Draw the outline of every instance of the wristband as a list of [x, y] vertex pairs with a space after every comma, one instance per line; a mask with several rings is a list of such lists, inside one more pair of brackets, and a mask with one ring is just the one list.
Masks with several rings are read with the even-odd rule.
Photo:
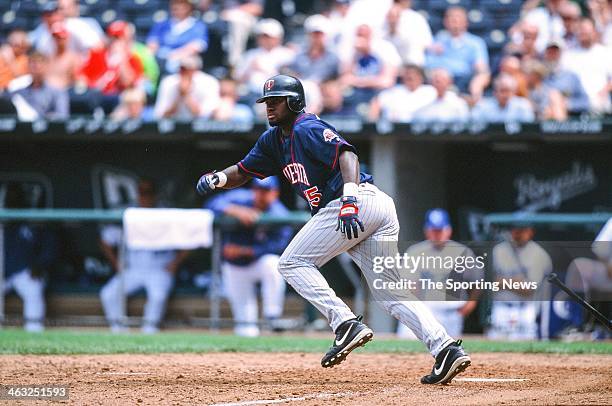
[[358, 186], [356, 183], [350, 182], [344, 184], [343, 192], [343, 196], [350, 196], [357, 197], [358, 195]]
[[227, 175], [223, 172], [218, 172], [214, 174], [217, 175], [218, 181], [216, 184], [216, 187], [220, 187], [222, 188], [227, 182]]

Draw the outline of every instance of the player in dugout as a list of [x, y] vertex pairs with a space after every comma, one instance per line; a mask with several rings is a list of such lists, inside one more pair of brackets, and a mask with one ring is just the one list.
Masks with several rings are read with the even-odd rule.
[[288, 210], [279, 199], [279, 182], [277, 177], [269, 177], [265, 179], [254, 179], [250, 188], [239, 188], [220, 195], [207, 202], [206, 207], [219, 215], [225, 215], [237, 219], [240, 225], [223, 233], [222, 263], [222, 274], [225, 292], [230, 302], [235, 325], [234, 329], [235, 335], [253, 337], [260, 335], [258, 323], [257, 284], [261, 284], [261, 292], [264, 316], [270, 328], [275, 329], [283, 312], [285, 284], [281, 274], [277, 271], [280, 255], [290, 241], [292, 234], [292, 228], [287, 226], [280, 227], [259, 225], [256, 224], [262, 214], [278, 216], [287, 216]]

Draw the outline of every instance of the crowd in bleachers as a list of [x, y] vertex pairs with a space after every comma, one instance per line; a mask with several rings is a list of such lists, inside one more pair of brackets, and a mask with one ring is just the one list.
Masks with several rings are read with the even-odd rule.
[[215, 1], [205, 0], [88, 0], [79, 5], [78, 0], [24, 0], [1, 3], [0, 94], [0, 114], [17, 114], [21, 120], [64, 119], [72, 115], [87, 114], [119, 120], [132, 119], [150, 121], [162, 118], [189, 120], [197, 117], [242, 123], [266, 119], [261, 105], [254, 105], [265, 79], [278, 73], [290, 73], [302, 79], [306, 90], [307, 110], [325, 117], [359, 117], [367, 121], [426, 122], [566, 120], [569, 116], [612, 113], [612, 2], [604, 0], [430, 0], [312, 0], [304, 1], [236, 0]]

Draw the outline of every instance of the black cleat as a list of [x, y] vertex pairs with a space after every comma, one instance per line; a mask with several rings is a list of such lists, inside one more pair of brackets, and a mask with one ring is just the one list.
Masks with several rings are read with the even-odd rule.
[[322, 367], [329, 368], [339, 364], [344, 361], [350, 352], [356, 348], [363, 346], [373, 338], [373, 331], [362, 322], [362, 316], [343, 322], [335, 331], [336, 337], [332, 346], [321, 361]]
[[431, 374], [421, 377], [421, 384], [449, 384], [456, 375], [464, 371], [471, 363], [471, 359], [461, 346], [463, 340], [458, 340], [445, 347], [438, 355], [433, 368]]

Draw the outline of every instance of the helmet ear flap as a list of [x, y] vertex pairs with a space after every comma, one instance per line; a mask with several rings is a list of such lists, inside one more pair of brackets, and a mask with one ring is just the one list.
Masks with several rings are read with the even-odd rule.
[[295, 96], [288, 96], [287, 99], [287, 103], [290, 110], [297, 113], [301, 112], [305, 107], [303, 100], [299, 97]]

